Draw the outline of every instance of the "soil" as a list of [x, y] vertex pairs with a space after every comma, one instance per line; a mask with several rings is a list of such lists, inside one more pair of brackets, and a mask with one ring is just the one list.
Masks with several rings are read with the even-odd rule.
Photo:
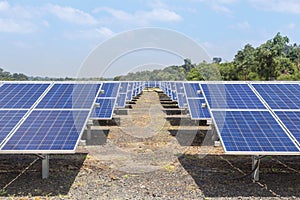
[[212, 131], [205, 121], [193, 121], [186, 115], [186, 111], [177, 109], [163, 94], [150, 90], [144, 92], [131, 104], [131, 108], [117, 110], [112, 121], [96, 121], [91, 131], [93, 136], [88, 140], [86, 133], [83, 135], [86, 145], [77, 147], [77, 154], [63, 155], [50, 155], [50, 176], [46, 179], [41, 179], [41, 162], [36, 155], [0, 155], [0, 199], [300, 199], [300, 156], [268, 156], [261, 159], [260, 168], [260, 179], [257, 183], [252, 180], [251, 176], [241, 177], [251, 172], [251, 156], [230, 156], [224, 154], [222, 147], [214, 147], [212, 140]]

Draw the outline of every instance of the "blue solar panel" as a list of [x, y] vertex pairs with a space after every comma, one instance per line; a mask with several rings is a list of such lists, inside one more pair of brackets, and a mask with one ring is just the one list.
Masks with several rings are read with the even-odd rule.
[[219, 131], [226, 152], [248, 153], [250, 154], [254, 152], [263, 153], [261, 152], [276, 153], [282, 152], [285, 153], [299, 153], [299, 150], [282, 128], [273, 117], [268, 110], [264, 111], [212, 111], [214, 117], [215, 123]]
[[41, 83], [37, 84], [31, 83], [26, 84], [20, 83], [21, 84], [11, 83], [4, 83], [0, 88], [0, 108], [31, 108], [33, 105], [45, 91], [49, 86], [51, 84]]
[[105, 82], [102, 84], [101, 91], [103, 91], [103, 93], [101, 92], [98, 96], [98, 97], [105, 98], [113, 97], [113, 98], [117, 96], [119, 89], [120, 83], [118, 82]]
[[247, 84], [201, 84], [201, 86], [211, 109], [266, 109], [262, 102], [260, 100]]
[[26, 114], [27, 110], [0, 110], [0, 145], [2, 142], [8, 135], [19, 122], [24, 116]]
[[132, 99], [133, 87], [133, 83], [131, 82], [129, 82], [128, 87], [127, 95], [126, 100], [131, 101]]
[[90, 118], [93, 119], [111, 119], [114, 109], [115, 103], [115, 99], [105, 99], [101, 98], [103, 99], [97, 99], [97, 101], [95, 101], [101, 105], [98, 107], [93, 108], [93, 110]]
[[196, 98], [203, 97], [203, 94], [199, 91], [201, 91], [199, 83], [184, 83], [185, 92], [188, 99], [189, 98]]
[[120, 84], [119, 93], [127, 93], [128, 86], [128, 82], [121, 82]]
[[172, 101], [177, 101], [177, 96], [176, 91], [171, 91], [171, 97]]
[[296, 111], [276, 111], [275, 113], [288, 129], [293, 136], [294, 136], [296, 140], [300, 143], [300, 110]]
[[175, 83], [177, 93], [183, 93], [181, 94], [185, 93], [183, 83], [181, 82], [176, 82], [176, 85]]
[[127, 94], [126, 93], [122, 93], [120, 94], [119, 94], [117, 98], [116, 105], [117, 107], [121, 108], [125, 107], [126, 102], [126, 98]]
[[207, 107], [202, 108], [202, 103], [205, 103], [205, 101], [204, 99], [196, 98], [189, 98], [191, 99], [187, 99], [189, 106], [189, 112], [191, 116], [191, 119], [206, 119], [211, 118], [209, 111]]
[[272, 109], [300, 109], [300, 85], [296, 84], [252, 84], [254, 87], [262, 97], [268, 104]]
[[181, 108], [183, 108], [187, 106], [187, 101], [185, 96], [186, 95], [182, 93], [178, 93], [177, 96], [178, 107]]
[[88, 116], [89, 112], [90, 111], [82, 110], [34, 110], [26, 119], [3, 147], [1, 150], [4, 151], [23, 151], [27, 152], [32, 151], [37, 151], [39, 152], [44, 150], [47, 151], [74, 151], [76, 147], [77, 142], [82, 132]]
[[64, 84], [56, 83], [45, 96], [38, 105], [37, 108], [72, 108], [76, 109], [77, 108], [84, 108], [89, 109], [93, 103], [96, 96], [99, 90], [100, 84]]

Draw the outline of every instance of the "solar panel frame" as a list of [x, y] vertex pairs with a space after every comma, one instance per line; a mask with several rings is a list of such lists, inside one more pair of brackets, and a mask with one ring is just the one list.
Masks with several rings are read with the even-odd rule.
[[251, 88], [248, 83], [242, 82], [225, 82], [223, 83], [202, 83], [201, 88], [207, 102], [210, 106], [210, 109], [266, 109], [266, 106]]
[[101, 92], [102, 91], [104, 92], [102, 94], [102, 92], [99, 93], [98, 98], [116, 98], [118, 94], [120, 85], [120, 82], [102, 82]]
[[[40, 82], [36, 83], [32, 82], [25, 83], [27, 82], [4, 82], [0, 87], [0, 93], [1, 97], [0, 102], [0, 109], [11, 109], [15, 108], [24, 109], [29, 109], [38, 101], [41, 96], [43, 96], [46, 91], [50, 88], [52, 83], [48, 82]], [[17, 91], [17, 93], [14, 92]]]
[[37, 104], [36, 108], [47, 109], [89, 109], [91, 104], [94, 102], [94, 97], [99, 93], [100, 83], [90, 82], [55, 82], [48, 91]]
[[300, 109], [296, 110], [279, 110], [275, 111], [276, 116], [277, 116], [282, 123], [283, 125], [289, 132], [292, 136], [297, 142], [297, 143], [300, 147]]
[[206, 108], [202, 108], [202, 103], [206, 103], [204, 98], [189, 98], [187, 99], [189, 110], [190, 116], [192, 120], [196, 120], [203, 119], [201, 120], [207, 119], [211, 119], [211, 115], [208, 109]]
[[90, 116], [90, 119], [95, 120], [108, 120], [112, 119], [116, 103], [116, 98], [99, 98], [95, 101], [100, 104], [99, 107], [94, 107]]
[[260, 82], [258, 83], [251, 83], [251, 84], [258, 93], [264, 100], [269, 106], [272, 110], [289, 109], [300, 109], [300, 86], [298, 83], [284, 82], [270, 82], [268, 83], [264, 82]]
[[[240, 147], [242, 145], [239, 144], [240, 149], [231, 150], [227, 148], [234, 148], [233, 145], [229, 145], [226, 140], [223, 134], [218, 125], [219, 122], [224, 124], [225, 128], [228, 123], [224, 123], [225, 119], [220, 122], [218, 118], [216, 121], [216, 113], [221, 112], [226, 113], [225, 115], [232, 113], [247, 112], [253, 114], [261, 112], [264, 112], [264, 115], [260, 115], [264, 117], [268, 115], [269, 118], [273, 119], [273, 122], [276, 122], [276, 118], [271, 114], [269, 110], [245, 110], [241, 111], [235, 110], [234, 111], [228, 110], [212, 110], [212, 116], [214, 123], [215, 121], [217, 131], [220, 137], [220, 140], [224, 148], [225, 154], [244, 155], [300, 155], [300, 149], [297, 145], [289, 136], [285, 131], [283, 127], [278, 123], [271, 123], [273, 124], [267, 123], [263, 124], [263, 126], [267, 126], [271, 129], [269, 129], [263, 133], [263, 137], [255, 137], [255, 144], [260, 144], [258, 143], [266, 144], [266, 140], [270, 140], [271, 139], [275, 141], [269, 142], [269, 144], [274, 144], [279, 145], [283, 138], [285, 142], [290, 144], [284, 146], [285, 148], [289, 148], [292, 150], [275, 150], [275, 149], [271, 151], [262, 149], [262, 150], [252, 150], [249, 148], [258, 148], [258, 146], [252, 147], [251, 145]], [[229, 132], [235, 136], [231, 136], [231, 140], [235, 143], [241, 141], [242, 144], [247, 145], [247, 141], [244, 137], [240, 136], [235, 132], [242, 129], [236, 125], [240, 125], [240, 123], [235, 123], [235, 127]], [[273, 129], [276, 129], [276, 134], [278, 134], [280, 129], [282, 137], [266, 137], [265, 135], [274, 133]], [[252, 127], [245, 123], [251, 131], [254, 127], [258, 130], [259, 124], [251, 123]], [[250, 117], [245, 121], [250, 122], [257, 121], [259, 120]], [[250, 137], [254, 133], [258, 133], [257, 132], [246, 132], [245, 136]], [[250, 115], [240, 115], [236, 118], [243, 119], [243, 117], [249, 117]], [[265, 129], [259, 129], [260, 131]], [[264, 148], [261, 145], [260, 148]], [[282, 146], [277, 148], [283, 148]], [[234, 118], [231, 119], [235, 120]], [[221, 128], [224, 129], [224, 127]]]
[[[76, 148], [83, 133], [84, 129], [85, 126], [80, 127], [80, 126], [75, 128], [82, 130], [81, 131], [81, 133], [79, 130], [79, 136], [76, 144], [72, 150], [23, 150], [19, 149], [17, 150], [13, 149], [9, 150], [8, 149], [4, 150], [4, 148], [7, 143], [11, 143], [10, 139], [16, 137], [15, 133], [16, 133], [26, 120], [28, 120], [28, 117], [31, 117], [31, 114], [37, 111], [54, 112], [61, 111], [66, 112], [64, 111], [77, 112], [84, 112], [88, 113], [83, 123], [81, 123], [85, 125], [87, 121], [91, 111], [96, 98], [96, 97], [95, 93], [92, 98], [93, 100], [89, 109], [37, 109], [36, 106], [47, 93], [55, 82], [51, 82], [51, 85], [48, 88], [35, 103], [31, 108], [26, 111], [28, 111], [26, 114], [6, 139], [6, 140], [0, 147], [0, 154], [11, 153], [19, 153], [26, 154], [37, 153], [35, 154], [42, 153], [50, 154], [57, 153], [75, 153]], [[32, 84], [38, 83], [36, 82], [21, 82], [26, 84], [28, 83]], [[102, 85], [98, 82], [92, 82], [93, 84], [98, 85]], [[96, 92], [94, 92], [98, 94], [100, 90], [100, 86]], [[27, 110], [25, 109], [10, 109], [13, 110]], [[49, 129], [49, 127], [44, 127], [45, 129]], [[90, 84], [91, 82], [83, 82]], [[44, 82], [37, 82], [39, 83], [43, 83]], [[50, 83], [50, 82], [46, 82], [46, 83]], [[62, 83], [64, 82], [60, 82], [58, 83]], [[77, 126], [79, 125], [74, 124]], [[66, 82], [69, 83], [71, 82]]]
[[[81, 137], [85, 127], [86, 122], [88, 118], [90, 111], [89, 109], [82, 109], [78, 110], [72, 109], [34, 109], [18, 127], [7, 141], [3, 144], [1, 148], [0, 153], [20, 153], [24, 154], [41, 153], [45, 154], [68, 153], [75, 153], [78, 143]], [[62, 124], [57, 124], [55, 120], [53, 121], [51, 120], [55, 118], [62, 121], [66, 118], [66, 113], [68, 113], [68, 116], [73, 116], [75, 112], [79, 113], [76, 116], [83, 118], [80, 120], [81, 124], [79, 126], [78, 122], [78, 118], [72, 125], [72, 133], [76, 132], [78, 134], [68, 134], [68, 138], [63, 139], [62, 137], [63, 135], [61, 130], [70, 128], [65, 126], [59, 126]], [[57, 148], [62, 146], [56, 142], [60, 141], [64, 143], [63, 148]], [[50, 134], [44, 134], [40, 132], [42, 127], [45, 132], [52, 133]], [[29, 134], [31, 128], [37, 131], [33, 134]], [[64, 121], [65, 125], [69, 125], [70, 121]], [[37, 113], [44, 113], [39, 115], [34, 115]], [[48, 147], [51, 142], [50, 149]], [[51, 114], [50, 116], [45, 114]], [[38, 123], [44, 123], [41, 125]], [[58, 141], [55, 139], [60, 139]], [[44, 119], [48, 119], [47, 121]], [[57, 127], [55, 126], [60, 125]]]

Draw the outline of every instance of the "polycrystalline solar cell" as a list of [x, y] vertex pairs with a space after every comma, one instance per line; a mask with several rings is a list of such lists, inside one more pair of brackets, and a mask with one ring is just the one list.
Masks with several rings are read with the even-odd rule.
[[119, 94], [117, 98], [116, 105], [117, 107], [121, 107], [121, 108], [125, 107], [126, 102], [126, 98], [127, 94], [126, 93], [123, 93]]
[[38, 84], [30, 83], [26, 84], [20, 83], [21, 84], [11, 83], [4, 83], [0, 88], [0, 108], [25, 108], [27, 109], [32, 107], [33, 105], [45, 91], [49, 86], [51, 84], [43, 83]]
[[211, 109], [266, 109], [262, 102], [260, 100], [247, 84], [201, 84], [201, 86]]
[[85, 110], [34, 110], [26, 119], [22, 124], [16, 131], [9, 140], [3, 147], [2, 150], [19, 151], [40, 151], [42, 150], [53, 151], [57, 150], [62, 151], [74, 151], [84, 126], [89, 113], [89, 111]]
[[218, 129], [224, 145], [226, 152], [239, 152], [243, 153], [248, 152], [248, 153], [259, 152], [270, 152], [274, 153], [283, 152], [299, 152], [299, 150], [292, 141], [282, 128], [268, 111], [211, 111], [214, 117], [215, 123]]
[[203, 99], [197, 98], [193, 98], [191, 99], [187, 99], [189, 106], [189, 112], [191, 116], [191, 119], [204, 119], [211, 118], [209, 111], [207, 107], [203, 108], [202, 107], [202, 103], [205, 103], [205, 100]]
[[182, 108], [186, 107], [187, 103], [186, 97], [185, 94], [181, 93], [178, 93], [177, 96], [178, 107], [181, 108]]
[[27, 112], [27, 110], [0, 110], [0, 145], [2, 142], [12, 130], [19, 122], [24, 116]]
[[300, 85], [296, 84], [252, 84], [254, 87], [262, 97], [272, 109], [300, 109]]
[[98, 99], [95, 101], [101, 105], [98, 107], [93, 108], [93, 110], [90, 118], [95, 119], [111, 119], [114, 109], [115, 103], [115, 99]]
[[128, 82], [121, 82], [120, 84], [119, 93], [126, 93], [127, 91], [128, 86]]
[[57, 83], [53, 85], [53, 86], [37, 106], [37, 108], [43, 108], [47, 109], [56, 108], [64, 108], [68, 109], [75, 108], [73, 109], [80, 108], [84, 108], [89, 109], [93, 103], [96, 96], [99, 90], [100, 84], [75, 84]]
[[288, 129], [292, 135], [296, 138], [296, 139], [300, 144], [300, 110], [298, 111], [276, 111], [275, 113], [283, 123]]
[[97, 96], [103, 98], [116, 97], [118, 93], [120, 83], [118, 82], [105, 82], [102, 84], [101, 91], [103, 91], [103, 94], [102, 92]]
[[187, 98], [196, 98], [203, 97], [203, 94], [200, 92], [198, 91], [201, 91], [199, 83], [184, 83], [185, 91]]

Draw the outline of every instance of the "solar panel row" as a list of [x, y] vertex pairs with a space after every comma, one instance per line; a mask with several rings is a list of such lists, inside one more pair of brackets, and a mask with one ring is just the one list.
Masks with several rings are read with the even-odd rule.
[[182, 85], [184, 85], [184, 89], [187, 101], [189, 112], [192, 120], [193, 119], [197, 119], [195, 120], [203, 119], [207, 119], [211, 118], [209, 111], [206, 105], [206, 102], [202, 93], [199, 83], [191, 82], [186, 82]]
[[201, 87], [206, 98], [214, 120], [217, 129], [225, 150], [227, 153], [240, 154], [299, 154], [300, 149], [299, 142], [299, 135], [297, 133], [298, 126], [290, 120], [299, 121], [297, 112], [300, 111], [299, 101], [300, 89], [298, 84], [282, 84], [278, 83], [274, 84], [242, 83], [202, 83]]
[[0, 140], [0, 153], [69, 153], [74, 152], [77, 144], [83, 131], [85, 123], [89, 116], [90, 111], [95, 99], [95, 94], [99, 92], [100, 84], [90, 83], [81, 84], [77, 83], [4, 83], [0, 88], [0, 92], [5, 98], [1, 99], [2, 103], [0, 109], [0, 123], [6, 127], [1, 131]]

